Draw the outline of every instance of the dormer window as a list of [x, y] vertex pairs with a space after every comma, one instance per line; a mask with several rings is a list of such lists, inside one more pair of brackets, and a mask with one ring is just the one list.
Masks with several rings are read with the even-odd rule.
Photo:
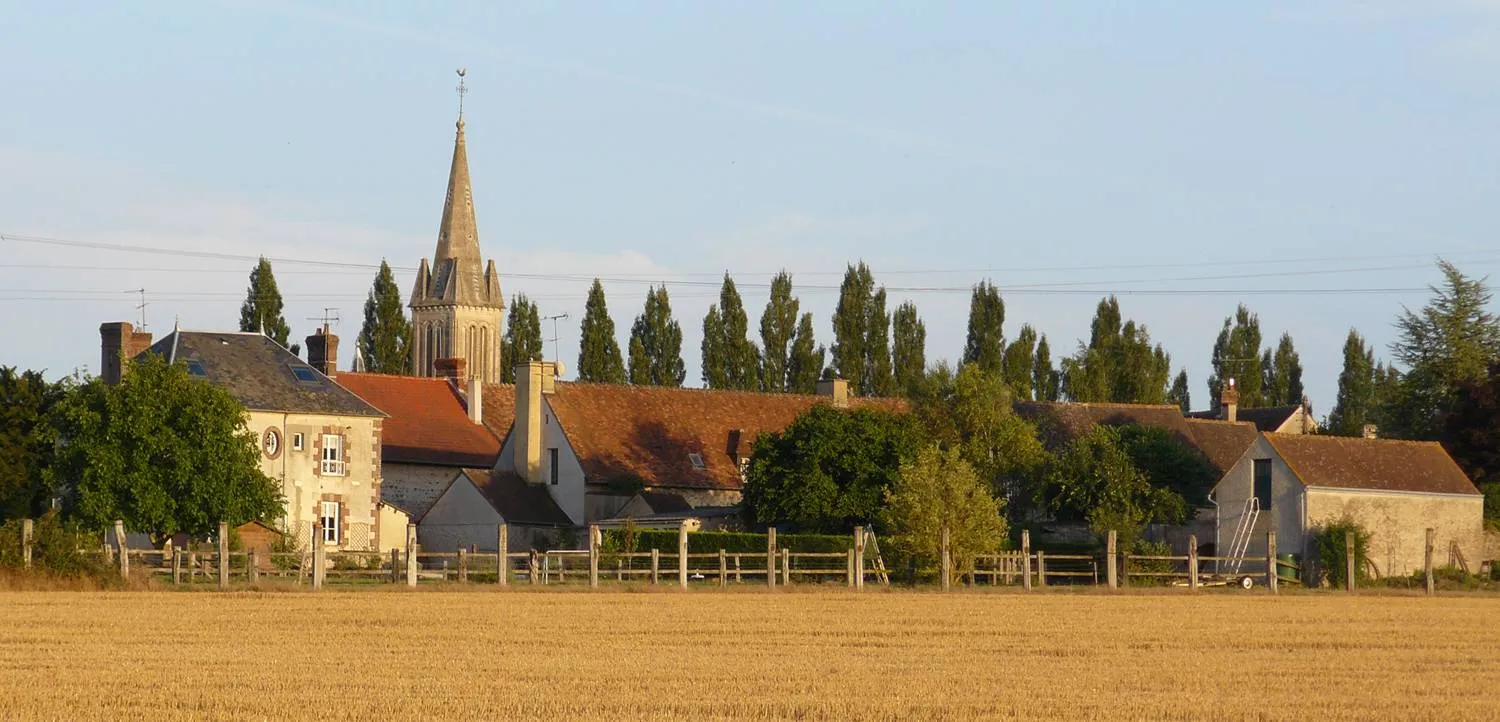
[[689, 460], [695, 470], [703, 471], [706, 467], [703, 458], [700, 453], [690, 452], [688, 455]]

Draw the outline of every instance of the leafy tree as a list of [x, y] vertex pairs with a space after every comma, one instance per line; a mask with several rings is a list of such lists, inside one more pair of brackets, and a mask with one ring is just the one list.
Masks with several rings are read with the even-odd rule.
[[1444, 415], [1442, 443], [1445, 448], [1470, 478], [1485, 492], [1485, 518], [1500, 519], [1500, 362], [1491, 365], [1487, 378], [1481, 382], [1470, 382], [1459, 387], [1450, 411]]
[[121, 382], [112, 386], [97, 378], [76, 388], [58, 408], [59, 434], [67, 441], [58, 448], [55, 463], [47, 472], [47, 481], [64, 492], [65, 509], [88, 528], [101, 530], [118, 518], [130, 528], [168, 536], [179, 532], [201, 537], [213, 532], [220, 521], [236, 526], [251, 520], [273, 521], [284, 517], [284, 506], [278, 485], [260, 471], [257, 437], [244, 426], [245, 408], [224, 389], [190, 376], [183, 364], [170, 365], [153, 354], [133, 362]]
[[388, 263], [383, 260], [364, 305], [364, 319], [357, 343], [357, 349], [366, 370], [374, 373], [407, 374], [410, 365], [409, 346], [411, 326], [405, 315], [400, 293]]
[[935, 445], [928, 445], [919, 450], [913, 459], [902, 465], [897, 482], [887, 493], [886, 506], [882, 518], [908, 553], [940, 561], [942, 530], [949, 529], [949, 548], [954, 579], [972, 570], [976, 556], [998, 552], [1005, 541], [1007, 527], [1003, 514], [1003, 504], [992, 496], [987, 485], [955, 448], [944, 450]]
[[1343, 367], [1339, 377], [1336, 403], [1327, 420], [1327, 432], [1335, 435], [1348, 436], [1360, 436], [1366, 424], [1371, 422], [1374, 410], [1375, 361], [1373, 351], [1357, 331], [1351, 329], [1346, 339], [1343, 351]]
[[758, 369], [760, 358], [759, 349], [747, 338], [748, 322], [741, 298], [731, 277], [725, 273], [719, 303], [710, 307], [703, 323], [702, 361], [701, 376], [708, 387], [747, 390], [759, 389]]
[[46, 510], [52, 492], [44, 478], [44, 471], [52, 464], [57, 436], [51, 417], [71, 386], [70, 379], [48, 384], [39, 371], [18, 372], [14, 367], [0, 367], [0, 520], [38, 516]]
[[1146, 327], [1133, 321], [1123, 322], [1117, 299], [1111, 296], [1099, 302], [1092, 325], [1089, 345], [1080, 347], [1073, 357], [1064, 360], [1062, 366], [1062, 388], [1070, 401], [1164, 404], [1170, 375], [1170, 357], [1159, 344], [1153, 346]]
[[1203, 506], [1207, 504], [1207, 496], [1219, 479], [1219, 475], [1204, 455], [1172, 432], [1160, 427], [1137, 425], [1126, 425], [1118, 427], [1120, 441], [1133, 464], [1146, 475], [1148, 481], [1154, 488], [1170, 490], [1179, 496], [1187, 506]]
[[579, 381], [601, 383], [620, 384], [626, 383], [626, 374], [620, 348], [616, 340], [614, 323], [609, 314], [602, 285], [596, 277], [588, 294], [585, 313], [581, 326], [581, 339], [578, 366]]
[[1175, 378], [1167, 395], [1167, 402], [1177, 405], [1181, 409], [1182, 413], [1187, 414], [1191, 412], [1191, 397], [1189, 387], [1189, 381], [1185, 368]]
[[814, 346], [814, 332], [811, 313], [803, 313], [798, 323], [792, 343], [787, 366], [787, 392], [810, 394], [816, 392], [816, 385], [823, 372], [827, 349], [820, 345]]
[[501, 382], [506, 383], [515, 383], [515, 366], [524, 361], [541, 361], [544, 356], [542, 332], [538, 307], [524, 294], [518, 294], [513, 297], [501, 349]]
[[893, 351], [894, 381], [896, 389], [902, 394], [910, 395], [922, 381], [925, 371], [925, 344], [926, 336], [925, 325], [920, 318], [915, 304], [908, 300], [896, 309], [892, 326], [894, 341]]
[[1052, 364], [1050, 347], [1044, 333], [1038, 340], [1033, 368], [1034, 377], [1033, 382], [1034, 396], [1037, 401], [1055, 402], [1059, 400], [1061, 392], [1061, 375]]
[[1367, 563], [1371, 538], [1370, 532], [1349, 515], [1327, 521], [1314, 531], [1314, 542], [1319, 558], [1319, 567], [1334, 587], [1344, 586], [1347, 574], [1348, 535], [1352, 535], [1354, 543], [1355, 577], [1357, 582], [1368, 581]]
[[242, 303], [239, 327], [242, 332], [262, 332], [280, 345], [296, 354], [300, 352], [300, 344], [288, 345], [289, 327], [283, 315], [283, 301], [273, 274], [270, 262], [262, 256], [250, 274], [246, 300]]
[[1239, 395], [1238, 405], [1242, 408], [1254, 408], [1266, 405], [1262, 397], [1263, 376], [1261, 350], [1261, 334], [1258, 317], [1241, 304], [1234, 315], [1225, 319], [1223, 327], [1214, 345], [1212, 359], [1213, 372], [1208, 383], [1212, 408], [1218, 410], [1224, 382], [1234, 378]]
[[1002, 355], [1002, 377], [1014, 396], [1021, 400], [1031, 400], [1033, 396], [1033, 388], [1035, 373], [1037, 334], [1030, 324], [1022, 325], [1015, 341], [1007, 346]]
[[1304, 394], [1302, 379], [1302, 367], [1291, 337], [1288, 333], [1283, 333], [1274, 354], [1269, 348], [1263, 352], [1261, 363], [1264, 380], [1262, 392], [1264, 402], [1269, 406], [1283, 406], [1298, 405], [1303, 402]]
[[965, 347], [962, 364], [976, 363], [988, 373], [998, 374], [1002, 371], [1004, 345], [1003, 327], [1005, 315], [1005, 307], [998, 288], [986, 280], [973, 287]]
[[[772, 280], [769, 300], [761, 316], [760, 325], [761, 342], [763, 347], [760, 374], [762, 390], [780, 392], [792, 390], [791, 355], [794, 348], [793, 339], [797, 331], [797, 324], [800, 304], [798, 299], [792, 296], [792, 278], [786, 271], [782, 271]], [[809, 344], [807, 352], [813, 351]], [[821, 359], [818, 365], [821, 371]]]
[[685, 365], [681, 356], [682, 331], [679, 323], [672, 318], [669, 298], [665, 285], [649, 289], [643, 313], [636, 318], [631, 332], [629, 377], [632, 384], [676, 387], [680, 387], [686, 376]]
[[742, 509], [749, 523], [756, 526], [791, 525], [800, 530], [841, 533], [879, 518], [886, 492], [895, 485], [902, 463], [912, 458], [919, 444], [920, 433], [908, 415], [866, 408], [843, 410], [819, 403], [782, 431], [762, 434], [756, 440], [744, 480]]
[[1422, 439], [1435, 438], [1441, 430], [1441, 415], [1449, 410], [1461, 385], [1484, 380], [1490, 363], [1500, 355], [1500, 322], [1489, 310], [1493, 296], [1484, 279], [1469, 279], [1448, 261], [1438, 261], [1445, 280], [1442, 287], [1431, 287], [1434, 297], [1418, 313], [1406, 309], [1396, 323], [1398, 338], [1389, 346], [1394, 360], [1405, 367], [1390, 403], [1388, 423], [1391, 432], [1399, 436]]
[[1178, 523], [1185, 518], [1187, 510], [1180, 496], [1168, 489], [1153, 487], [1147, 474], [1137, 467], [1117, 427], [1099, 425], [1073, 440], [1063, 448], [1049, 470], [1043, 492], [1044, 500], [1060, 519], [1087, 521], [1095, 532], [1102, 535], [1112, 529], [1118, 532], [1122, 543], [1129, 549], [1147, 523]]
[[869, 323], [874, 287], [873, 277], [867, 265], [861, 262], [857, 265], [849, 265], [841, 285], [839, 300], [833, 318], [835, 341], [831, 350], [833, 367], [849, 384], [856, 393], [863, 393], [868, 383], [870, 350], [869, 345]]

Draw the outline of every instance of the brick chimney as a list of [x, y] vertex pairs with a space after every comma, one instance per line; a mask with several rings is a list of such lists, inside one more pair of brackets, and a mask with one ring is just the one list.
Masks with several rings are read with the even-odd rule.
[[101, 345], [101, 358], [100, 377], [108, 384], [117, 384], [121, 380], [125, 367], [129, 361], [150, 347], [152, 343], [152, 333], [135, 330], [129, 322], [111, 322], [100, 325]]
[[1222, 419], [1232, 422], [1237, 422], [1237, 408], [1239, 395], [1234, 378], [1229, 378], [1223, 387], [1220, 399], [1220, 415]]
[[433, 361], [435, 377], [448, 379], [457, 388], [463, 388], [460, 382], [467, 380], [467, 361], [463, 358], [440, 358]]
[[816, 387], [818, 396], [830, 397], [833, 406], [837, 408], [847, 408], [849, 404], [848, 381], [839, 377], [833, 379], [819, 380]]
[[337, 363], [338, 337], [331, 333], [326, 324], [316, 330], [314, 335], [306, 337], [307, 360], [309, 364], [325, 375], [331, 377], [335, 376]]

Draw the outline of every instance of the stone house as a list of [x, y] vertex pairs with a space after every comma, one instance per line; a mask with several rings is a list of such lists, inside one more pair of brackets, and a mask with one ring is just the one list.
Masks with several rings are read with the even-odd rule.
[[1475, 570], [1483, 554], [1483, 496], [1438, 443], [1324, 436], [1262, 433], [1216, 486], [1211, 497], [1217, 505], [1216, 530], [1217, 548], [1228, 551], [1239, 528], [1250, 527], [1247, 556], [1264, 557], [1268, 532], [1274, 532], [1279, 552], [1312, 555], [1314, 535], [1325, 523], [1347, 517], [1359, 522], [1371, 535], [1368, 553], [1379, 575], [1405, 575], [1424, 568], [1425, 529], [1436, 529], [1435, 565], [1442, 566], [1466, 560]]

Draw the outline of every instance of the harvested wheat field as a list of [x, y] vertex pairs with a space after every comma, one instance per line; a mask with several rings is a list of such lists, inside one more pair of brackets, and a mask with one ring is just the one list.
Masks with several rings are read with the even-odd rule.
[[1219, 719], [1493, 719], [1500, 715], [1500, 599], [1478, 596], [1439, 598], [1314, 595], [1152, 594], [867, 593], [710, 593], [368, 592], [350, 593], [0, 592], [0, 718], [178, 720], [213, 718], [326, 720], [476, 719], [937, 718]]

